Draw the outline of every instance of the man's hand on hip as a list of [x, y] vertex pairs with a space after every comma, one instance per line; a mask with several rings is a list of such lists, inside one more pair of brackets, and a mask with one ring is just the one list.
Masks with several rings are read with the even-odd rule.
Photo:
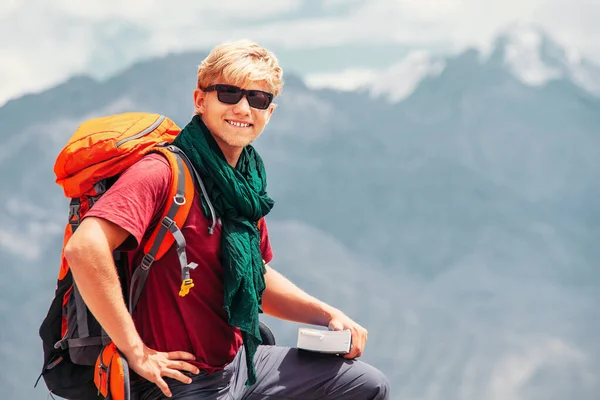
[[199, 369], [185, 360], [195, 360], [195, 356], [185, 351], [163, 352], [159, 352], [144, 346], [143, 351], [139, 354], [125, 354], [130, 368], [142, 377], [156, 384], [167, 397], [171, 397], [171, 392], [163, 377], [169, 377], [187, 384], [191, 383], [191, 378], [183, 374], [181, 371], [186, 371], [195, 374], [199, 374]]

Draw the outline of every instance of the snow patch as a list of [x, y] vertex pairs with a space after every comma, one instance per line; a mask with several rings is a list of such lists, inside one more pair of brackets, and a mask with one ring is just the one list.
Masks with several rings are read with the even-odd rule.
[[387, 70], [373, 82], [371, 93], [376, 96], [380, 96], [388, 98], [391, 102], [399, 102], [410, 96], [424, 79], [431, 76], [437, 76], [442, 73], [445, 67], [445, 61], [440, 58], [432, 57], [427, 51], [416, 51], [409, 54], [405, 59], [391, 67]]
[[569, 48], [558, 43], [541, 29], [526, 24], [516, 24], [505, 30], [496, 41], [496, 51], [501, 50], [504, 55], [504, 63], [511, 73], [525, 84], [532, 86], [541, 86], [553, 80], [566, 79], [593, 95], [600, 96], [600, 67], [585, 59], [577, 49]]
[[445, 68], [445, 61], [441, 58], [432, 57], [427, 51], [414, 51], [401, 61], [383, 70], [359, 68], [352, 68], [337, 72], [309, 74], [305, 78], [305, 83], [313, 89], [328, 88], [346, 91], [363, 90], [369, 92], [372, 96], [385, 98], [392, 102], [399, 102], [411, 95], [425, 77], [439, 75]]
[[352, 91], [367, 87], [378, 77], [378, 71], [371, 69], [355, 68], [352, 68], [341, 71], [309, 74], [305, 76], [304, 81], [307, 86], [313, 89], [329, 88], [346, 91]]
[[542, 58], [542, 44], [544, 40], [542, 33], [532, 28], [525, 27], [521, 27], [512, 31], [508, 35], [508, 41], [505, 48], [505, 61], [514, 75], [526, 84], [533, 86], [539, 86], [544, 84], [551, 80], [561, 78], [563, 73], [559, 68], [546, 64]]

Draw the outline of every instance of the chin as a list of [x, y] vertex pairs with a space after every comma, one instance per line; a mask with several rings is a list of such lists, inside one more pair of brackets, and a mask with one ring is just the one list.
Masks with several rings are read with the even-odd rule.
[[244, 147], [253, 142], [258, 136], [253, 133], [249, 133], [242, 135], [238, 134], [228, 134], [221, 137], [222, 141], [228, 145], [234, 147]]
[[253, 139], [247, 138], [233, 137], [235, 138], [228, 137], [224, 137], [226, 138], [221, 138], [221, 141], [229, 147], [242, 148], [246, 146], [251, 143]]

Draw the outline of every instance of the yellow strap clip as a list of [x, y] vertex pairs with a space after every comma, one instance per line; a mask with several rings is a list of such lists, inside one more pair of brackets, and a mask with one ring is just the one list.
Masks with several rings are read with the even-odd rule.
[[192, 279], [190, 278], [182, 281], [182, 283], [179, 294], [182, 297], [186, 296], [189, 292], [192, 287], [194, 287], [194, 284]]

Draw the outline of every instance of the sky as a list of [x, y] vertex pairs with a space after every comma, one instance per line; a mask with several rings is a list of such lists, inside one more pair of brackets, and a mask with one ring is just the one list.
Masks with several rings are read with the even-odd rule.
[[489, 0], [234, 0], [218, 2], [191, 0], [171, 0], [167, 2], [156, 0], [1, 0], [0, 9], [0, 106], [12, 98], [51, 87], [75, 74], [87, 74], [101, 79], [122, 70], [137, 60], [188, 50], [208, 50], [217, 43], [237, 38], [250, 38], [275, 51], [285, 68], [291, 69], [318, 83], [320, 74], [341, 71], [339, 86], [352, 86], [353, 81], [368, 80], [380, 70], [398, 62], [415, 50], [442, 53], [453, 53], [474, 46], [486, 51], [497, 34], [517, 24], [532, 24], [544, 30], [562, 45], [600, 65], [600, 0], [506, 0], [501, 2]]

